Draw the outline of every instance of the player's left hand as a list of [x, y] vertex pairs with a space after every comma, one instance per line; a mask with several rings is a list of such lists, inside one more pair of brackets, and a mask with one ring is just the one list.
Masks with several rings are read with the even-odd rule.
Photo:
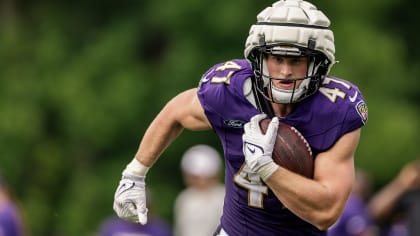
[[148, 210], [146, 206], [145, 176], [139, 176], [123, 173], [123, 176], [115, 192], [113, 209], [117, 214], [122, 219], [137, 223], [146, 224], [147, 222], [147, 212]]
[[244, 125], [244, 133], [242, 137], [243, 141], [243, 152], [245, 156], [245, 160], [250, 169], [257, 173], [258, 173], [261, 168], [266, 165], [273, 162], [272, 155], [273, 150], [278, 128], [279, 122], [277, 117], [274, 117], [268, 126], [266, 134], [263, 134], [260, 127], [260, 121], [268, 116], [265, 114], [259, 114], [252, 117], [250, 121]]

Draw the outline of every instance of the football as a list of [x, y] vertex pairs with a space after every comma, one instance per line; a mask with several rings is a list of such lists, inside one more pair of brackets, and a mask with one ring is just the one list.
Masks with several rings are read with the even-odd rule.
[[[311, 149], [308, 143], [301, 133], [295, 128], [284, 123], [280, 122], [278, 129], [272, 157], [275, 163], [291, 171], [311, 179], [313, 178], [314, 162]], [[260, 124], [261, 129], [264, 135], [271, 120], [267, 118], [261, 121]]]

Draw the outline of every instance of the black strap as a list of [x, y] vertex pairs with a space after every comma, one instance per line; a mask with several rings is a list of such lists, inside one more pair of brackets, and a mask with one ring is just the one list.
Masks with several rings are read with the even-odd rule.
[[256, 102], [257, 106], [260, 111], [261, 112], [267, 114], [267, 115], [269, 118], [273, 118], [275, 115], [270, 101], [269, 101], [258, 91], [256, 81], [255, 75], [251, 77], [252, 83], [252, 89]]

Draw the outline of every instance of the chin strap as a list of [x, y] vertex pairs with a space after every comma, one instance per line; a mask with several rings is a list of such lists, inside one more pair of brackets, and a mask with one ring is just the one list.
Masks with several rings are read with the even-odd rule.
[[255, 98], [256, 104], [261, 113], [265, 113], [269, 118], [273, 118], [275, 116], [270, 101], [269, 101], [266, 99], [264, 97], [257, 89], [257, 82], [255, 76], [253, 76], [251, 77], [252, 83], [252, 90]]

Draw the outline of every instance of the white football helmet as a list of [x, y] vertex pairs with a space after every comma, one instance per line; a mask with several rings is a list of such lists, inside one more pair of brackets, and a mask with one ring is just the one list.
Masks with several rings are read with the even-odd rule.
[[[285, 104], [290, 103], [295, 103], [311, 95], [317, 91], [322, 79], [330, 70], [335, 61], [335, 55], [334, 37], [333, 32], [329, 29], [330, 21], [326, 16], [311, 3], [301, 0], [281, 0], [276, 2], [270, 7], [268, 7], [258, 14], [256, 23], [251, 26], [245, 46], [244, 55], [251, 62], [255, 76], [253, 80], [256, 91], [261, 94], [264, 98], [272, 102]], [[274, 78], [269, 75], [266, 64], [265, 59], [268, 54], [300, 57], [305, 56], [309, 59], [307, 76], [303, 78], [294, 78], [295, 86], [293, 90], [286, 90], [277, 88], [273, 86], [271, 80], [280, 80], [286, 78]], [[296, 81], [302, 79], [302, 83], [297, 88]]]

